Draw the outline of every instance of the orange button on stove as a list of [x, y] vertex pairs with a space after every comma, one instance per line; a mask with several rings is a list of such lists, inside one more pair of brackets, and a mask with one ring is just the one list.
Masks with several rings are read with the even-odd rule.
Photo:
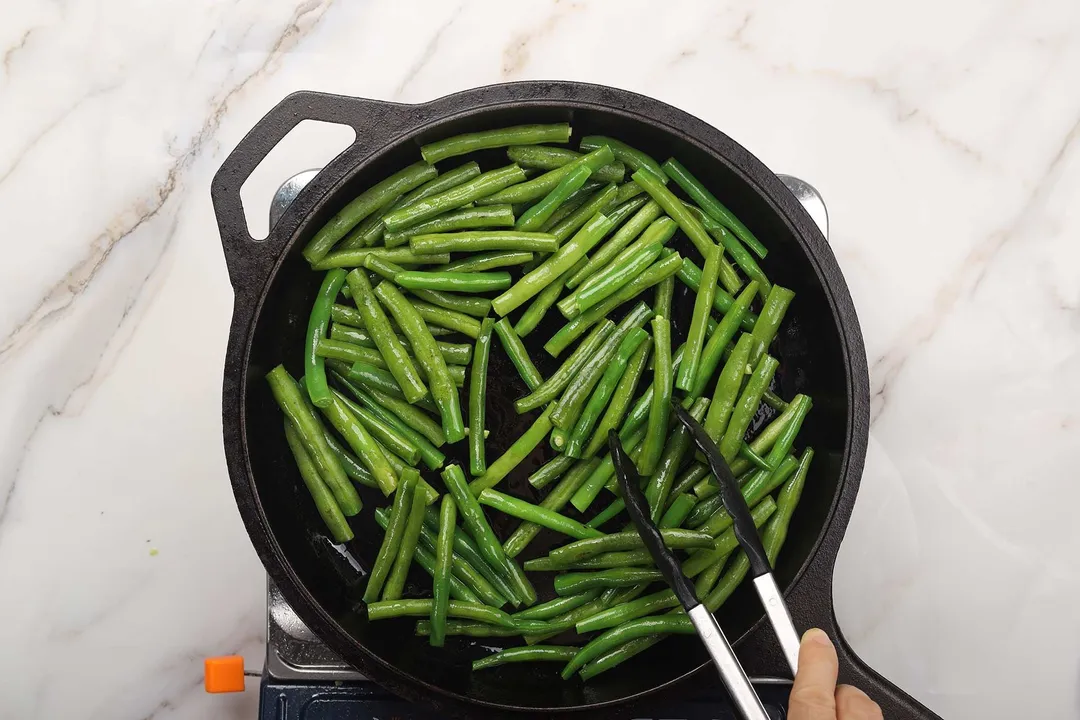
[[204, 683], [205, 691], [209, 693], [219, 693], [242, 692], [245, 688], [244, 661], [242, 656], [235, 655], [206, 658], [204, 665]]

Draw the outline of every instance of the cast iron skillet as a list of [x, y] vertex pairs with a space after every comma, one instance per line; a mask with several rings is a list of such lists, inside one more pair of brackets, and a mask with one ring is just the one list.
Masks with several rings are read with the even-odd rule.
[[[369, 492], [363, 514], [352, 521], [358, 538], [342, 553], [328, 542], [285, 445], [280, 414], [267, 389], [263, 374], [281, 361], [299, 376], [303, 329], [321, 275], [310, 271], [298, 252], [332, 214], [369, 185], [419, 158], [419, 144], [458, 133], [521, 123], [571, 121], [576, 139], [595, 132], [621, 138], [662, 160], [675, 155], [767, 243], [771, 251], [763, 266], [773, 279], [798, 293], [775, 349], [782, 359], [779, 389], [785, 397], [808, 391], [816, 402], [805, 438], [817, 451], [812, 473], [776, 570], [798, 628], [821, 627], [838, 640], [842, 679], [866, 690], [891, 717], [933, 718], [932, 714], [861, 662], [843, 640], [833, 614], [831, 572], [857, 492], [867, 444], [869, 397], [865, 350], [851, 298], [836, 261], [816, 226], [779, 179], [746, 150], [703, 121], [653, 99], [607, 87], [566, 82], [527, 82], [478, 88], [415, 106], [306, 92], [290, 95], [268, 113], [226, 159], [213, 181], [212, 194], [235, 299], [223, 384], [223, 430], [227, 461], [240, 513], [266, 569], [303, 621], [346, 661], [399, 695], [457, 715], [588, 711], [589, 717], [624, 715], [634, 703], [657, 691], [680, 692], [675, 686], [699, 670], [698, 684], [718, 681], [696, 637], [672, 637], [631, 661], [588, 682], [563, 682], [553, 666], [515, 665], [473, 675], [468, 661], [503, 644], [455, 639], [439, 652], [412, 634], [410, 621], [369, 623], [356, 608], [381, 535], [369, 513], [384, 501]], [[316, 176], [284, 213], [265, 241], [257, 242], [248, 233], [240, 198], [242, 183], [279, 140], [305, 118], [353, 126], [357, 140]], [[717, 615], [751, 674], [784, 676], [786, 666], [756, 597], [746, 583]], [[527, 391], [497, 345], [492, 357], [489, 403], [489, 453], [495, 458], [532, 420], [514, 415], [512, 400]], [[558, 366], [539, 346], [560, 326], [555, 310], [526, 344], [545, 376]], [[536, 499], [525, 477], [551, 453], [546, 445], [504, 483], [512, 493]], [[677, 333], [685, 334], [692, 301], [680, 291], [673, 312]], [[476, 157], [487, 168], [507, 163], [503, 154], [494, 152]], [[525, 557], [543, 553], [553, 537], [541, 535]], [[496, 525], [505, 538], [513, 524]]]

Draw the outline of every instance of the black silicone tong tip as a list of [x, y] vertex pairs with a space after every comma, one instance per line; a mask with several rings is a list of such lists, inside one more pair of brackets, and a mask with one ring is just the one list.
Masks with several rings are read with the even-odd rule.
[[700, 604], [696, 597], [693, 586], [683, 573], [676, 557], [666, 546], [660, 532], [651, 519], [649, 506], [641, 489], [641, 479], [633, 462], [622, 446], [617, 432], [612, 429], [609, 433], [609, 446], [616, 474], [628, 514], [658, 568], [684, 608], [688, 610]]
[[718, 483], [724, 506], [732, 517], [734, 534], [750, 562], [752, 576], [757, 577], [771, 572], [772, 570], [749, 508], [739, 489], [739, 484], [717, 446], [698, 422], [676, 402], [671, 402], [676, 416], [688, 430], [696, 445], [706, 457], [708, 464]]

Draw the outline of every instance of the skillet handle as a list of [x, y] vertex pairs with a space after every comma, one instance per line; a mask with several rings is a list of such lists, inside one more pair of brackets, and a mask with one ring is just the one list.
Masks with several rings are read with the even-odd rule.
[[[833, 572], [836, 548], [822, 546], [796, 585], [787, 592], [786, 601], [797, 631], [801, 633], [812, 627], [818, 627], [826, 632], [835, 645], [839, 661], [839, 683], [852, 685], [862, 690], [881, 706], [884, 716], [890, 720], [941, 720], [941, 718], [867, 665], [852, 649], [845, 639], [836, 619], [833, 604]], [[739, 656], [749, 660], [745, 663], [748, 674], [755, 675], [790, 677], [790, 672], [771, 625], [760, 621], [738, 645]]]
[[[318, 196], [335, 187], [357, 163], [373, 151], [408, 129], [407, 106], [379, 101], [307, 91], [290, 94], [268, 112], [247, 134], [225, 160], [213, 179], [211, 194], [230, 278], [237, 296], [261, 286], [267, 272], [278, 257], [304, 215], [310, 210]], [[274, 225], [265, 241], [256, 241], [249, 233], [240, 194], [244, 182], [280, 141], [301, 122], [308, 119], [350, 126], [357, 133], [354, 142], [326, 166], [312, 185], [312, 192], [302, 192], [279, 222]]]

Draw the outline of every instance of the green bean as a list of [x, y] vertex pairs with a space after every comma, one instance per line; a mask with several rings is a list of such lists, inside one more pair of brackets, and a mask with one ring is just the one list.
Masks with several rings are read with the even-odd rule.
[[[349, 363], [330, 360], [330, 365], [333, 369], [352, 383], [370, 390], [375, 390], [399, 399], [404, 399], [404, 395], [391, 374], [383, 368], [362, 362]], [[417, 402], [414, 406], [433, 412], [438, 412], [430, 398], [424, 398]]]
[[539, 490], [563, 476], [566, 471], [575, 464], [576, 459], [568, 455], [558, 454], [535, 472], [529, 476], [529, 483], [535, 488]]
[[515, 329], [519, 337], [525, 337], [537, 327], [549, 310], [558, 300], [563, 290], [566, 280], [574, 271], [578, 267], [585, 262], [587, 258], [581, 258], [572, 268], [561, 274], [546, 287], [538, 293], [520, 317]]
[[[341, 323], [336, 322], [331, 325], [330, 339], [336, 341], [373, 348], [377, 347], [374, 340], [366, 330]], [[437, 340], [437, 344], [447, 364], [468, 365], [471, 359], [472, 351], [472, 346], [468, 344], [446, 342]], [[410, 353], [411, 347], [403, 336], [396, 336], [405, 348], [406, 352]]]
[[514, 620], [548, 620], [577, 608], [593, 600], [600, 595], [600, 590], [592, 590], [576, 595], [556, 598], [516, 613], [511, 616]]
[[637, 201], [644, 201], [648, 199], [644, 194], [645, 190], [631, 180], [621, 184], [615, 200], [616, 204], [625, 204], [632, 200]]
[[398, 247], [390, 249], [376, 247], [371, 248], [350, 249], [334, 252], [329, 254], [312, 267], [316, 270], [326, 270], [338, 268], [353, 268], [362, 266], [365, 259], [370, 256], [377, 256], [399, 265], [444, 265], [450, 262], [450, 253], [416, 254], [408, 247]]
[[359, 496], [327, 442], [324, 427], [312, 408], [308, 405], [297, 383], [282, 366], [278, 365], [266, 375], [273, 397], [284, 412], [285, 417], [293, 424], [320, 477], [333, 494], [339, 508], [346, 517], [357, 515], [362, 505]]
[[779, 364], [776, 359], [768, 355], [763, 355], [749, 379], [732, 412], [729, 422], [719, 443], [721, 453], [729, 463], [736, 457], [750, 423], [756, 413], [761, 401], [761, 395], [769, 384]]
[[[728, 555], [739, 548], [739, 544], [732, 528], [717, 535], [712, 548], [695, 552], [683, 564], [682, 568], [685, 575], [689, 578], [694, 578], [714, 563]], [[776, 510], [776, 505], [771, 497], [767, 496], [751, 508], [751, 515], [757, 528], [761, 528]]]
[[[606, 606], [607, 602], [602, 595], [576, 608], [554, 618], [550, 621], [553, 626], [568, 629], [573, 628], [576, 622], [601, 610]], [[562, 630], [543, 633], [524, 635], [525, 642], [531, 646], [558, 635]]]
[[345, 273], [340, 270], [330, 270], [324, 278], [310, 314], [305, 339], [304, 368], [306, 389], [313, 403], [318, 407], [325, 407], [331, 402], [329, 389], [326, 378], [324, 358], [316, 353], [319, 343], [325, 339], [328, 330], [330, 318], [330, 309], [345, 280]]
[[720, 362], [724, 352], [739, 329], [742, 319], [745, 315], [754, 297], [757, 287], [756, 281], [751, 281], [740, 293], [735, 302], [711, 334], [702, 352], [693, 384], [688, 393], [689, 397], [699, 397], [703, 394], [708, 383]]
[[577, 594], [594, 588], [621, 587], [636, 585], [640, 583], [662, 581], [663, 577], [659, 570], [644, 568], [623, 567], [593, 572], [574, 572], [566, 573], [556, 576], [553, 583], [556, 594], [563, 596]]
[[810, 397], [799, 394], [791, 401], [794, 406], [794, 415], [791, 421], [780, 434], [765, 459], [765, 464], [774, 468], [788, 456], [805, 419], [812, 407], [812, 401]]
[[714, 442], [718, 442], [724, 435], [732, 412], [738, 399], [747, 371], [747, 366], [752, 348], [757, 341], [749, 333], [743, 333], [720, 373], [715, 387], [712, 401], [703, 426]]
[[321, 339], [316, 346], [316, 355], [321, 358], [346, 362], [360, 362], [385, 369], [387, 365], [386, 359], [381, 355], [377, 349], [331, 339]]
[[[659, 522], [667, 506], [668, 497], [674, 484], [676, 474], [690, 446], [691, 440], [687, 429], [678, 423], [665, 445], [656, 469], [647, 482], [644, 493], [649, 503], [653, 522]], [[704, 416], [710, 401], [704, 398], [697, 398], [689, 409], [690, 415], [700, 422]]]
[[618, 427], [623, 420], [632, 401], [639, 381], [645, 370], [653, 344], [651, 335], [637, 350], [630, 359], [615, 388], [604, 414], [584, 451], [584, 457], [591, 457], [606, 445], [608, 432]]
[[481, 318], [485, 317], [490, 314], [491, 304], [490, 300], [486, 298], [462, 295], [454, 291], [449, 292], [418, 288], [409, 288], [410, 294], [421, 300], [444, 309], [463, 314]]
[[687, 392], [692, 389], [705, 341], [707, 322], [710, 316], [720, 265], [721, 249], [715, 246], [708, 249], [700, 286], [696, 296], [691, 323], [688, 334], [684, 356], [675, 380], [675, 386]]
[[579, 522], [548, 509], [490, 489], [484, 489], [479, 494], [478, 501], [482, 504], [523, 520], [529, 521], [575, 538], [601, 537], [602, 533]]
[[448, 158], [481, 150], [512, 145], [531, 145], [545, 143], [565, 143], [570, 139], [571, 129], [569, 123], [537, 124], [508, 127], [462, 134], [423, 145], [420, 150], [425, 162], [434, 164]]
[[664, 173], [676, 182], [691, 199], [711, 218], [729, 229], [762, 259], [766, 258], [767, 250], [747, 227], [721, 203], [690, 173], [675, 158], [670, 158], [662, 166]]
[[[445, 632], [447, 636], [461, 636], [479, 638], [502, 637], [514, 637], [522, 635], [522, 629], [515, 627], [505, 627], [472, 621], [448, 620], [446, 624]], [[431, 625], [430, 620], [421, 620], [416, 623], [415, 635], [420, 636], [429, 636], [431, 632]]]
[[469, 427], [470, 431], [469, 444], [470, 473], [474, 476], [482, 475], [487, 469], [484, 438], [486, 394], [488, 361], [490, 350], [494, 321], [490, 318], [485, 318], [482, 323], [480, 335], [476, 342], [473, 363], [470, 372], [468, 407]]
[[413, 347], [420, 365], [426, 370], [432, 396], [441, 414], [443, 427], [446, 438], [451, 444], [465, 437], [457, 390], [439, 350], [421, 317], [418, 309], [407, 300], [394, 285], [384, 280], [374, 290], [381, 303], [387, 306]]
[[753, 334], [761, 343], [756, 353], [751, 355], [751, 363], [756, 363], [762, 353], [766, 352], [775, 336], [790, 303], [794, 296], [794, 291], [774, 284], [765, 302], [760, 316], [754, 327]]
[[[374, 621], [402, 617], [423, 617], [432, 613], [435, 602], [430, 599], [405, 599], [369, 603], [366, 608], [369, 619]], [[503, 627], [514, 627], [514, 622], [506, 612], [482, 604], [457, 601], [448, 601], [446, 610], [449, 617], [472, 620]], [[433, 621], [433, 627], [438, 626]]]
[[[597, 182], [586, 182], [583, 186], [569, 196], [551, 215], [540, 227], [541, 232], [547, 232], [567, 217], [578, 210], [587, 202], [594, 198], [597, 191], [603, 188], [606, 184]], [[527, 209], [528, 204], [521, 206]]]
[[[433, 629], [430, 643], [437, 647], [443, 646], [445, 635], [445, 624], [450, 605], [449, 594], [449, 582], [452, 574], [453, 556], [453, 539], [456, 523], [456, 508], [452, 496], [443, 496], [440, 515], [440, 530], [436, 544], [436, 563], [433, 581], [433, 598], [431, 602], [430, 617]], [[368, 609], [369, 619], [371, 616], [371, 605]]]
[[590, 527], [599, 528], [620, 514], [625, 510], [625, 501], [620, 497], [614, 500], [603, 510], [588, 521], [586, 525]]
[[599, 320], [605, 317], [626, 301], [636, 298], [640, 293], [676, 273], [681, 265], [682, 259], [678, 253], [672, 253], [656, 262], [613, 295], [583, 313], [563, 326], [544, 346], [545, 350], [556, 357], [585, 331]]
[[754, 258], [743, 246], [735, 236], [722, 227], [706, 228], [709, 233], [727, 252], [738, 267], [742, 269], [749, 279], [757, 281], [759, 288], [759, 292], [764, 300], [771, 288], [771, 283], [766, 275]]
[[[654, 387], [651, 382], [645, 389], [641, 396], [637, 399], [627, 415], [619, 431], [621, 438], [646, 425], [654, 394]], [[672, 357], [672, 366], [677, 369], [681, 362], [685, 347], [681, 344]]]
[[[474, 318], [464, 314], [443, 308], [418, 300], [411, 300], [410, 303], [422, 320], [426, 323], [451, 329], [461, 333], [475, 340], [478, 336], [480, 329], [480, 322]], [[434, 330], [429, 328], [428, 331], [431, 335]]]
[[515, 229], [521, 231], [537, 231], [548, 220], [558, 207], [564, 203], [572, 193], [581, 188], [592, 174], [592, 170], [585, 166], [578, 166], [566, 174], [556, 187], [537, 203], [520, 216], [514, 224]]
[[499, 483], [516, 467], [527, 458], [549, 433], [552, 427], [549, 410], [545, 410], [533, 423], [527, 431], [518, 438], [514, 442], [499, 458], [492, 463], [482, 475], [471, 482], [469, 488], [474, 495], [479, 493], [483, 490], [495, 487]]
[[520, 566], [516, 562], [514, 559], [507, 557], [504, 564], [504, 575], [513, 586], [516, 593], [522, 600], [527, 607], [535, 604], [537, 597], [535, 589]]
[[344, 543], [353, 539], [354, 534], [332, 493], [320, 476], [315, 465], [300, 439], [299, 434], [292, 422], [286, 418], [284, 426], [286, 440], [295, 460], [302, 479], [310, 494], [319, 514], [336, 543]]
[[531, 571], [596, 570], [653, 565], [652, 559], [647, 550], [632, 550], [630, 551], [615, 551], [598, 555], [575, 562], [562, 562], [549, 557], [543, 557], [530, 560], [525, 563], [526, 569]]
[[594, 172], [613, 161], [611, 149], [599, 149], [559, 168], [552, 170], [537, 177], [510, 187], [478, 200], [478, 204], [483, 205], [506, 203], [515, 204], [528, 203], [542, 198], [558, 185], [567, 174], [577, 167], [586, 166]]
[[[466, 602], [480, 603], [481, 599], [456, 576], [450, 576], [450, 598]], [[435, 557], [425, 548], [419, 545], [416, 549], [415, 558], [417, 562], [430, 576], [434, 577]], [[375, 520], [385, 531], [388, 527], [389, 515], [384, 507], [375, 510]]]
[[665, 528], [676, 528], [681, 526], [698, 501], [696, 497], [688, 493], [680, 493], [671, 495], [665, 510], [658, 524], [658, 527]]
[[[580, 159], [585, 155], [572, 150], [558, 147], [538, 146], [515, 146], [507, 149], [508, 158], [522, 166], [547, 170], [556, 169]], [[625, 172], [625, 166], [621, 163], [613, 163], [597, 168], [595, 172], [596, 178], [602, 182], [622, 182]]]
[[527, 251], [495, 251], [481, 254], [475, 254], [451, 263], [445, 267], [445, 271], [462, 272], [478, 272], [505, 267], [509, 267], [526, 264], [534, 258], [534, 253]]
[[602, 214], [597, 214], [575, 235], [539, 266], [527, 274], [508, 290], [493, 300], [493, 307], [499, 315], [504, 316], [514, 309], [534, 296], [550, 282], [571, 267], [593, 247], [611, 226], [611, 222]]
[[601, 147], [606, 146], [610, 148], [615, 159], [623, 163], [633, 172], [643, 169], [665, 185], [668, 181], [659, 163], [647, 154], [613, 138], [597, 135], [583, 137], [579, 147], [584, 151], [591, 151]]
[[[368, 408], [358, 404], [340, 392], [334, 390], [335, 399], [341, 402], [349, 412], [372, 437], [410, 465], [415, 465], [420, 459], [420, 450], [409, 438], [390, 422]], [[348, 436], [342, 434], [348, 441]]]
[[486, 669], [509, 663], [520, 662], [549, 661], [567, 662], [577, 653], [577, 648], [566, 646], [538, 646], [513, 647], [473, 661], [472, 671]]
[[688, 617], [680, 611], [680, 613], [640, 618], [626, 622], [609, 630], [587, 644], [564, 668], [561, 672], [563, 678], [567, 679], [589, 662], [630, 641], [660, 634], [696, 634], [694, 626]]
[[417, 235], [411, 237], [409, 241], [411, 250], [419, 254], [432, 254], [454, 252], [472, 252], [502, 250], [545, 252], [555, 252], [559, 247], [559, 241], [552, 234], [540, 232], [526, 232], [514, 230], [499, 230], [495, 231], [467, 231], [448, 233]]
[[[655, 309], [657, 315], [668, 317], [672, 317], [672, 306], [674, 290], [674, 277], [668, 277], [656, 286]], [[658, 249], [657, 255], [660, 253]]]
[[679, 607], [679, 602], [674, 593], [669, 589], [665, 589], [647, 596], [609, 608], [576, 624], [576, 629], [579, 634], [615, 627], [625, 622], [653, 614], [662, 610]]
[[695, 594], [699, 599], [703, 599], [707, 597], [715, 587], [718, 581], [729, 556], [725, 556], [715, 562], [699, 574], [695, 579]]
[[603, 320], [567, 359], [557, 371], [535, 388], [525, 397], [515, 401], [515, 409], [520, 414], [552, 402], [600, 348], [615, 329], [615, 325], [609, 320]]
[[513, 184], [523, 182], [525, 178], [524, 172], [516, 165], [511, 165], [484, 173], [468, 181], [437, 194], [423, 199], [387, 214], [383, 220], [389, 232], [398, 232], [445, 212], [456, 209], [481, 198], [489, 196]]
[[[681, 267], [678, 271], [676, 277], [695, 293], [699, 291], [702, 271], [691, 259], [685, 258]], [[722, 288], [716, 286], [713, 302], [713, 308], [722, 315], [726, 315], [731, 309], [735, 301], [734, 297]], [[741, 327], [747, 331], [751, 331], [757, 320], [757, 314], [747, 311], [741, 321]]]
[[[456, 577], [467, 587], [479, 597], [481, 602], [492, 607], [501, 607], [507, 603], [507, 598], [502, 595], [470, 561], [466, 560], [464, 556], [452, 553], [451, 558], [452, 577]], [[431, 505], [425, 511], [425, 524], [421, 529], [418, 549], [422, 548], [437, 556], [437, 550], [439, 539], [438, 531], [443, 527], [440, 523], [429, 527], [428, 518], [429, 512], [438, 516], [439, 512]], [[457, 532], [450, 539], [452, 548], [457, 546]], [[481, 566], [487, 564], [480, 559]], [[447, 494], [443, 498], [450, 498]]]
[[623, 337], [614, 356], [603, 370], [603, 374], [577, 419], [566, 448], [566, 454], [575, 457], [582, 457], [585, 441], [593, 431], [594, 427], [615, 391], [618, 384], [623, 377], [632, 358], [636, 357], [640, 347], [645, 346], [643, 354], [646, 357], [651, 346], [651, 337], [641, 329], [635, 329]]
[[[634, 173], [633, 179], [637, 184], [642, 186], [649, 194], [679, 226], [695, 246], [702, 257], [708, 259], [712, 248], [717, 247], [713, 242], [699, 220], [683, 204], [671, 191], [649, 174], [639, 171]], [[717, 261], [720, 265], [718, 271], [720, 282], [730, 293], [737, 292], [742, 283], [732, 267], [723, 256], [722, 252]]]
[[[568, 564], [605, 553], [620, 551], [645, 549], [645, 545], [636, 530], [632, 530], [576, 541], [552, 550], [549, 556], [553, 561]], [[666, 546], [673, 549], [709, 548], [713, 547], [713, 537], [707, 533], [677, 528], [668, 528], [660, 530]]]
[[393, 248], [407, 244], [411, 236], [485, 228], [514, 227], [514, 214], [511, 206], [507, 204], [478, 207], [464, 207], [438, 215], [426, 221], [419, 223], [399, 232], [387, 232], [384, 237], [384, 245], [388, 248]]
[[[614, 475], [614, 468], [613, 461], [609, 452], [578, 491], [572, 497], [571, 502], [579, 512], [585, 512], [605, 485]], [[632, 456], [640, 451], [638, 447], [646, 436], [646, 428], [638, 428], [624, 438], [620, 435], [624, 447]]]
[[371, 214], [392, 202], [404, 192], [409, 191], [436, 176], [437, 172], [435, 168], [424, 162], [418, 162], [376, 184], [350, 202], [341, 210], [322, 228], [318, 231], [302, 252], [303, 256], [313, 264], [324, 258], [334, 246], [354, 227]]
[[349, 450], [339, 443], [331, 432], [326, 431], [324, 436], [331, 451], [341, 465], [347, 476], [352, 480], [366, 487], [378, 489], [378, 484], [371, 474]]
[[591, 257], [586, 265], [578, 271], [567, 281], [566, 286], [571, 289], [575, 289], [582, 283], [608, 264], [612, 260], [636, 238], [655, 220], [661, 216], [661, 207], [652, 200], [646, 203]]
[[[697, 462], [692, 462], [687, 470], [677, 479], [672, 491], [671, 496], [676, 497], [684, 493], [692, 492], [695, 484], [709, 475], [708, 469], [704, 464]], [[700, 500], [700, 499], [695, 494], [695, 499]]]
[[368, 579], [363, 597], [364, 603], [371, 603], [378, 600], [396, 559], [403, 535], [409, 518], [415, 487], [419, 478], [419, 474], [406, 472], [403, 476], [395, 492], [388, 522], [384, 525], [385, 534]]
[[[459, 557], [467, 563], [500, 594], [516, 606], [522, 602], [513, 586], [504, 579], [501, 567], [497, 569], [487, 562], [473, 539], [464, 532], [456, 531], [453, 537], [455, 557]], [[425, 529], [431, 532], [438, 533], [441, 529], [441, 521], [439, 513], [429, 506], [425, 514]]]
[[471, 492], [463, 472], [458, 465], [448, 465], [441, 474], [447, 489], [454, 498], [463, 522], [476, 542], [479, 550], [486, 561], [497, 570], [504, 567], [506, 559], [501, 546], [486, 520], [480, 505]]
[[385, 455], [380, 446], [340, 394], [334, 394], [332, 404], [321, 411], [375, 478], [384, 495], [390, 495], [397, 484], [397, 473], [388, 463]]
[[353, 270], [347, 277], [353, 296], [364, 322], [364, 326], [370, 334], [395, 380], [404, 393], [407, 401], [415, 402], [426, 395], [428, 391], [411, 359], [402, 345], [390, 324], [389, 320], [376, 299], [366, 276], [358, 270]]
[[784, 400], [776, 393], [770, 390], [766, 390], [763, 394], [763, 402], [779, 412], [783, 412], [788, 406], [788, 402]]
[[[617, 194], [617, 187], [613, 184], [609, 184], [597, 192], [579, 207], [556, 223], [544, 226], [544, 231], [549, 232], [561, 243], [567, 240], [598, 214], [604, 214], [608, 210], [614, 207], [614, 199]], [[615, 221], [608, 217], [609, 223], [604, 229], [594, 243], [604, 238], [615, 226]]]
[[530, 358], [522, 342], [507, 318], [503, 318], [495, 323], [494, 328], [504, 350], [517, 370], [520, 376], [530, 390], [534, 390], [543, 383], [543, 379]]
[[744, 458], [750, 461], [752, 465], [759, 469], [771, 470], [775, 468], [767, 463], [765, 459], [755, 453], [747, 443], [743, 442], [739, 449], [739, 456]]
[[393, 280], [396, 284], [407, 289], [434, 290], [453, 292], [483, 292], [507, 289], [511, 284], [510, 274], [504, 271], [481, 273], [434, 272], [416, 271], [404, 271], [397, 274]]
[[786, 483], [778, 494], [777, 501], [777, 512], [770, 518], [763, 534], [763, 543], [770, 565], [774, 565], [780, 550], [786, 538], [791, 518], [800, 498], [814, 453], [813, 448], [807, 448], [800, 459], [798, 468], [793, 477]]
[[[561, 478], [559, 482], [540, 503], [541, 508], [557, 512], [563, 508], [573, 495], [591, 474], [600, 461], [597, 459], [579, 461]], [[527, 521], [520, 524], [503, 546], [506, 554], [510, 557], [515, 557], [520, 554], [541, 530], [541, 525]]]
[[672, 367], [670, 329], [670, 322], [668, 318], [658, 317], [652, 320], [653, 335], [655, 344], [653, 385], [654, 391], [648, 419], [646, 436], [642, 443], [642, 447], [638, 463], [639, 471], [644, 475], [649, 475], [654, 472], [659, 461], [667, 433], [670, 414], [670, 402], [674, 372]]

